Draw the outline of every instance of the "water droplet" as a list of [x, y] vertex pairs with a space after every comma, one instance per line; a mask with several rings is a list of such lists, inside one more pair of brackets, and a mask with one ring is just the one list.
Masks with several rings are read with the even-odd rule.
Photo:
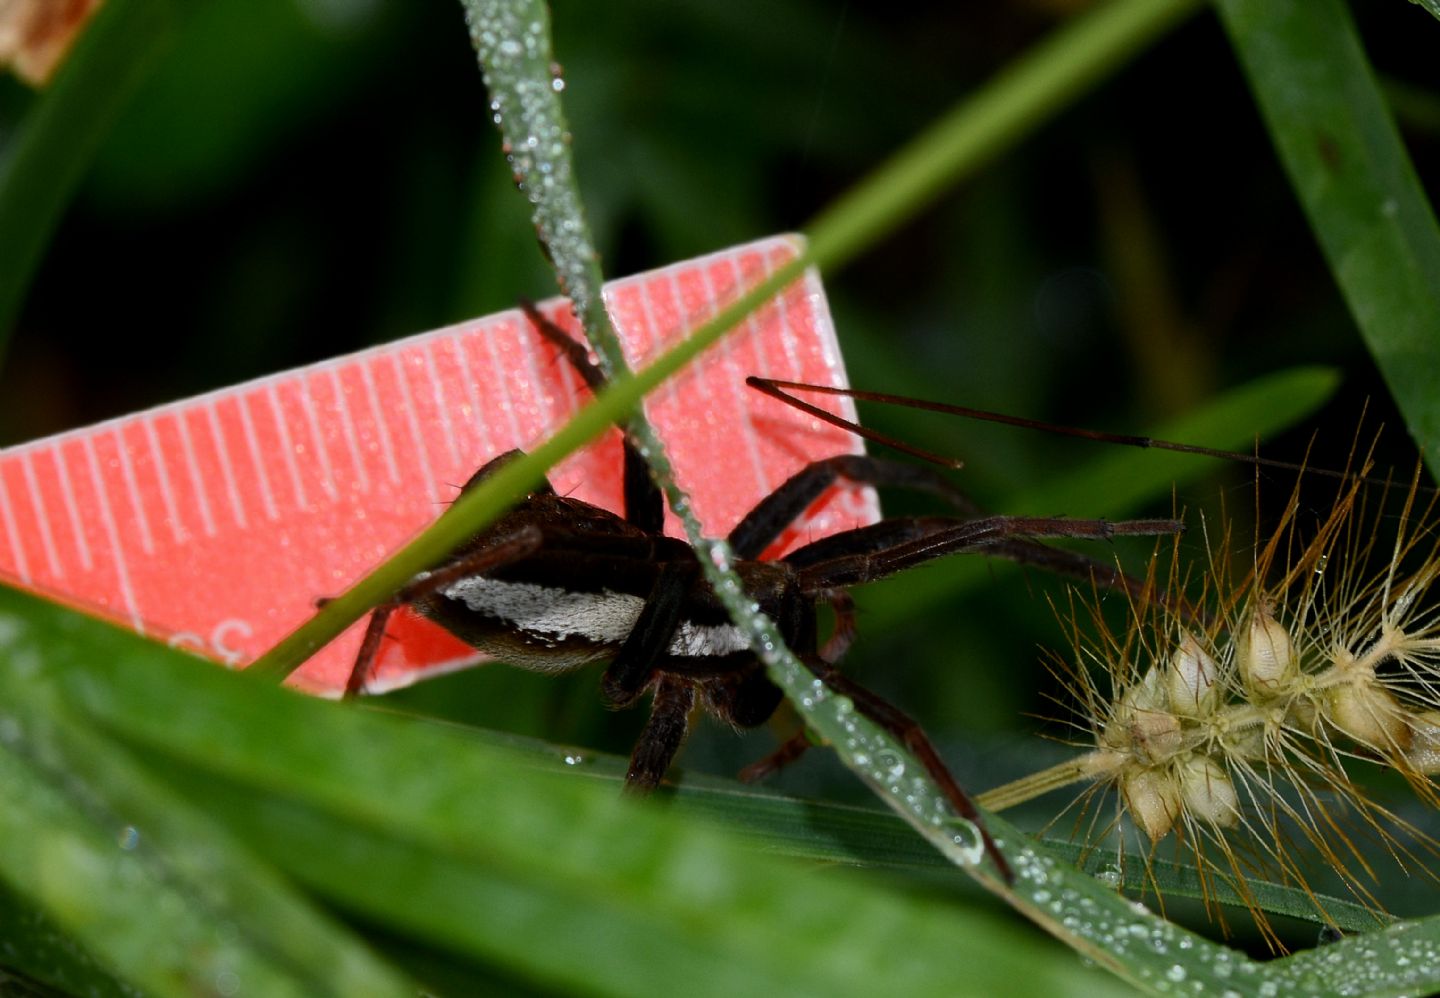
[[140, 839], [140, 832], [133, 826], [128, 825], [121, 828], [117, 835], [117, 843], [120, 849], [127, 851], [132, 851], [138, 846]]
[[586, 761], [583, 755], [576, 753], [568, 753], [563, 756], [564, 763], [568, 766], [578, 766]]
[[1178, 983], [1184, 981], [1187, 975], [1186, 968], [1182, 965], [1177, 964], [1171, 966], [1166, 973], [1167, 980]]
[[1107, 863], [1098, 869], [1095, 874], [1096, 879], [1114, 889], [1118, 889], [1122, 882], [1122, 871], [1116, 863]]

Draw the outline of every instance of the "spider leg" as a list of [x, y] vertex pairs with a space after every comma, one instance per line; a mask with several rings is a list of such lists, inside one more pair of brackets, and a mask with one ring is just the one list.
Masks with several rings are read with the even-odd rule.
[[389, 618], [397, 608], [422, 596], [442, 590], [462, 578], [495, 570], [530, 555], [541, 547], [544, 533], [537, 527], [530, 525], [498, 537], [495, 542], [470, 552], [431, 572], [423, 573], [396, 592], [390, 601], [376, 607], [372, 612], [365, 636], [345, 686], [344, 696], [349, 698], [363, 691], [381, 644]]
[[607, 702], [616, 707], [628, 706], [639, 696], [647, 684], [658, 661], [668, 648], [678, 625], [698, 566], [693, 563], [670, 561], [662, 565], [639, 616], [624, 643], [607, 668], [601, 679], [602, 693]]
[[662, 780], [688, 732], [688, 715], [694, 704], [695, 690], [693, 683], [677, 677], [662, 675], [656, 686], [650, 717], [633, 751], [625, 782], [626, 790], [643, 794], [653, 790]]
[[742, 769], [738, 775], [740, 781], [746, 783], [758, 782], [798, 760], [813, 744], [807, 729], [803, 727], [770, 754]]
[[1052, 547], [1035, 541], [1017, 539], [997, 543], [985, 549], [984, 554], [1003, 558], [1021, 564], [1035, 566], [1057, 574], [1075, 578], [1105, 589], [1123, 593], [1139, 601], [1157, 600], [1174, 611], [1183, 620], [1200, 626], [1210, 622], [1210, 616], [1203, 608], [1197, 607], [1185, 598], [1182, 592], [1172, 592], [1156, 585], [1153, 580], [1142, 579], [1125, 572], [1115, 565], [1082, 553]]
[[812, 503], [838, 479], [860, 484], [908, 488], [937, 495], [966, 512], [976, 512], [973, 502], [943, 476], [928, 468], [861, 455], [838, 455], [811, 463], [781, 484], [775, 491], [761, 500], [730, 532], [728, 540], [740, 558], [756, 558]]
[[[866, 543], [871, 528], [860, 528], [852, 532], [861, 542], [862, 551], [813, 560], [806, 557], [808, 548], [801, 548], [786, 560], [798, 564], [801, 589], [811, 593], [872, 581], [951, 553], [992, 551], [1006, 555], [1019, 551], [1013, 541], [1045, 538], [1110, 539], [1117, 536], [1153, 536], [1179, 533], [1184, 525], [1174, 520], [1111, 521], [1019, 516], [993, 516], [968, 520], [943, 517], [898, 518], [880, 526], [900, 537], [905, 524], [914, 529], [912, 536], [890, 546], [878, 547]], [[843, 550], [846, 533], [832, 537], [824, 551]]]
[[[664, 508], [661, 494], [650, 476], [648, 466], [632, 443], [627, 432], [624, 436], [623, 488], [627, 521], [650, 532], [659, 534], [663, 528]], [[542, 335], [562, 352], [593, 393], [601, 391], [606, 385], [605, 375], [590, 358], [587, 349], [539, 311], [532, 302], [523, 299], [519, 305], [527, 318]]]
[[897, 739], [919, 760], [958, 815], [974, 823], [986, 851], [1007, 883], [1014, 880], [1013, 872], [991, 837], [975, 805], [954, 779], [931, 742], [918, 723], [896, 707], [817, 657], [807, 656], [801, 661], [832, 690], [850, 699], [857, 710]]

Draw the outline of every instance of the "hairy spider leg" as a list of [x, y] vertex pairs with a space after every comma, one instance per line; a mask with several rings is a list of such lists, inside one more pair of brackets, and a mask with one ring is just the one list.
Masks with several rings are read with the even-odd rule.
[[[602, 676], [601, 684], [602, 694], [608, 704], [617, 708], [629, 706], [642, 694], [681, 621], [686, 598], [699, 575], [699, 565], [694, 563], [672, 562], [662, 567], [634, 627]], [[660, 709], [658, 700], [653, 710]]]
[[[906, 569], [952, 553], [988, 553], [999, 544], [1016, 539], [1032, 540], [1051, 538], [1110, 540], [1118, 536], [1153, 536], [1172, 535], [1183, 531], [1183, 522], [1171, 519], [1117, 521], [994, 515], [975, 519], [959, 519], [948, 517], [901, 517], [876, 525], [880, 530], [864, 527], [838, 534], [802, 548], [783, 560], [799, 568], [802, 588], [811, 594], [877, 580]], [[855, 550], [816, 560], [814, 550], [841, 550], [847, 535], [860, 542]], [[908, 532], [912, 535], [896, 543], [895, 538]], [[884, 538], [887, 543], [878, 545], [873, 538]]]
[[625, 789], [641, 794], [649, 793], [657, 787], [685, 739], [689, 725], [688, 717], [695, 704], [696, 689], [694, 683], [678, 677], [665, 675], [656, 684], [650, 716], [633, 752], [626, 778]]
[[[867, 455], [841, 455], [811, 463], [763, 500], [730, 532], [729, 541], [739, 557], [755, 558], [828, 487], [839, 480], [882, 487], [899, 487], [934, 495], [967, 514], [978, 515], [979, 507], [959, 488], [931, 468], [891, 461]], [[1102, 588], [1113, 589], [1138, 596], [1151, 590], [1148, 584], [1125, 573], [1112, 564], [1081, 553], [1055, 548], [1026, 537], [997, 538], [986, 549], [987, 554], [1095, 583]], [[928, 530], [919, 518], [892, 518], [867, 529], [869, 550], [889, 546], [920, 536]], [[797, 567], [835, 554], [856, 552], [857, 537], [849, 531], [818, 540], [784, 559]], [[1162, 526], [1156, 533], [1176, 533], [1181, 529], [1178, 521], [1142, 521]]]

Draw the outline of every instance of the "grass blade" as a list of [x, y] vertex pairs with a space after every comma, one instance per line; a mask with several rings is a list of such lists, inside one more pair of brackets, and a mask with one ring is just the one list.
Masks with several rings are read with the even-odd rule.
[[1022, 993], [1113, 993], [1110, 981], [1077, 971], [1069, 954], [990, 915], [896, 893], [861, 879], [821, 874], [758, 852], [732, 836], [651, 804], [621, 799], [613, 782], [538, 769], [533, 755], [487, 741], [463, 729], [310, 698], [237, 676], [29, 597], [5, 592], [0, 608], [30, 616], [34, 635], [50, 644], [48, 676], [93, 726], [121, 740], [245, 843], [336, 903], [389, 930], [547, 984], [607, 994], [732, 994], [739, 985], [764, 993], [869, 995], [895, 988], [913, 994], [997, 993], [1023, 977]]
[[1394, 125], [1345, 5], [1339, 0], [1221, 0], [1217, 5], [1291, 182], [1355, 320], [1433, 474], [1440, 470], [1440, 246], [1440, 228]]
[[108, 628], [62, 631], [69, 613], [5, 591], [0, 592], [0, 629], [4, 632], [7, 667], [0, 671], [0, 846], [0, 876], [121, 978], [161, 995], [219, 994], [241, 985], [264, 994], [368, 993], [406, 995], [410, 988], [255, 859], [186, 799], [155, 780], [121, 745], [94, 731], [92, 723], [77, 716], [52, 680], [59, 674], [75, 675], [76, 662], [106, 660], [111, 644]]

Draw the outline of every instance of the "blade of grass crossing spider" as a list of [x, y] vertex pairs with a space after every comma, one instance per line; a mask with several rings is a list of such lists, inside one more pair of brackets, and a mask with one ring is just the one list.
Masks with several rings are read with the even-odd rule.
[[[1440, 340], [1434, 335], [1440, 310], [1440, 228], [1390, 116], [1345, 4], [1337, 0], [1223, 0], [1217, 6], [1289, 177], [1355, 320], [1433, 473], [1440, 467]], [[1399, 7], [1396, 16], [1411, 14]]]
[[[365, 993], [406, 995], [411, 988], [249, 854], [184, 797], [157, 781], [123, 746], [93, 730], [93, 723], [76, 715], [53, 678], [75, 668], [76, 662], [107, 660], [119, 633], [102, 624], [70, 630], [64, 622], [74, 615], [3, 590], [0, 603], [9, 667], [0, 671], [0, 732], [0, 869], [11, 887], [40, 908], [54, 924], [126, 981], [159, 994], [192, 994], [195, 988], [222, 993], [242, 985], [265, 994]], [[117, 683], [134, 687], [154, 682], [155, 672], [143, 669], [132, 676], [114, 673]]]
[[[537, 228], [555, 260], [557, 279], [575, 302], [587, 336], [600, 354], [610, 359], [611, 375], [624, 371], [624, 360], [600, 301], [600, 275], [569, 158], [567, 131], [552, 74], [548, 11], [540, 0], [466, 1], [472, 40], [484, 66], [493, 104], [522, 184], [534, 205]], [[777, 628], [754, 605], [734, 571], [728, 544], [707, 539], [686, 495], [678, 488], [664, 446], [640, 411], [625, 423], [629, 436], [650, 467], [654, 479], [682, 523], [712, 588], [766, 667], [769, 678], [793, 701], [809, 727], [836, 747], [845, 763], [954, 861], [974, 864], [979, 860], [984, 832], [967, 822], [959, 832], [946, 828], [949, 806], [920, 766], [884, 731], [853, 709], [846, 698], [831, 696], [788, 650]], [[553, 243], [556, 231], [565, 237]]]
[[[103, 624], [16, 594], [5, 594], [0, 607], [32, 616], [36, 630], [67, 651], [48, 675], [91, 726], [116, 737], [252, 849], [335, 903], [386, 930], [549, 985], [613, 994], [734, 994], [737, 986], [784, 994], [949, 994], [962, 978], [978, 993], [997, 993], [1018, 979], [1036, 995], [1075, 985], [1071, 955], [987, 917], [850, 878], [824, 876], [756, 851], [731, 834], [616, 794], [614, 783], [538, 771], [527, 755], [450, 726], [308, 698], [211, 668]], [[1081, 989], [1113, 994], [1107, 979], [1081, 977]], [[72, 662], [68, 649], [105, 649]]]
[[4, 232], [5, 264], [0, 270], [0, 355], [31, 279], [56, 226], [103, 139], [169, 38], [177, 16], [173, 0], [110, 0], [97, 10], [50, 84], [31, 104], [13, 139], [0, 149], [0, 232]]
[[575, 176], [570, 147], [570, 133], [561, 102], [562, 80], [555, 76], [548, 5], [536, 0], [462, 0], [491, 100], [493, 119], [501, 131], [514, 177], [532, 206], [532, 218], [562, 292], [571, 298], [589, 341], [600, 355], [602, 367], [610, 377], [625, 369], [625, 360], [602, 296], [603, 278]]
[[[1155, 450], [1100, 447], [1096, 456], [1073, 471], [1056, 474], [1041, 487], [1000, 500], [998, 507], [1008, 513], [1055, 514], [1058, 510], [1072, 516], [1103, 516], [1108, 519], [1125, 518], [1147, 502], [1168, 501], [1171, 491], [1214, 471], [1215, 459]], [[1194, 412], [1156, 429], [1154, 437], [1244, 452], [1260, 440], [1299, 423], [1325, 403], [1339, 382], [1335, 371], [1323, 368], [1299, 368], [1263, 377], [1224, 394]], [[870, 587], [865, 594], [866, 627], [882, 630], [989, 582], [992, 569], [982, 558], [957, 558], [909, 575], [903, 591], [889, 591], [883, 586]]]

